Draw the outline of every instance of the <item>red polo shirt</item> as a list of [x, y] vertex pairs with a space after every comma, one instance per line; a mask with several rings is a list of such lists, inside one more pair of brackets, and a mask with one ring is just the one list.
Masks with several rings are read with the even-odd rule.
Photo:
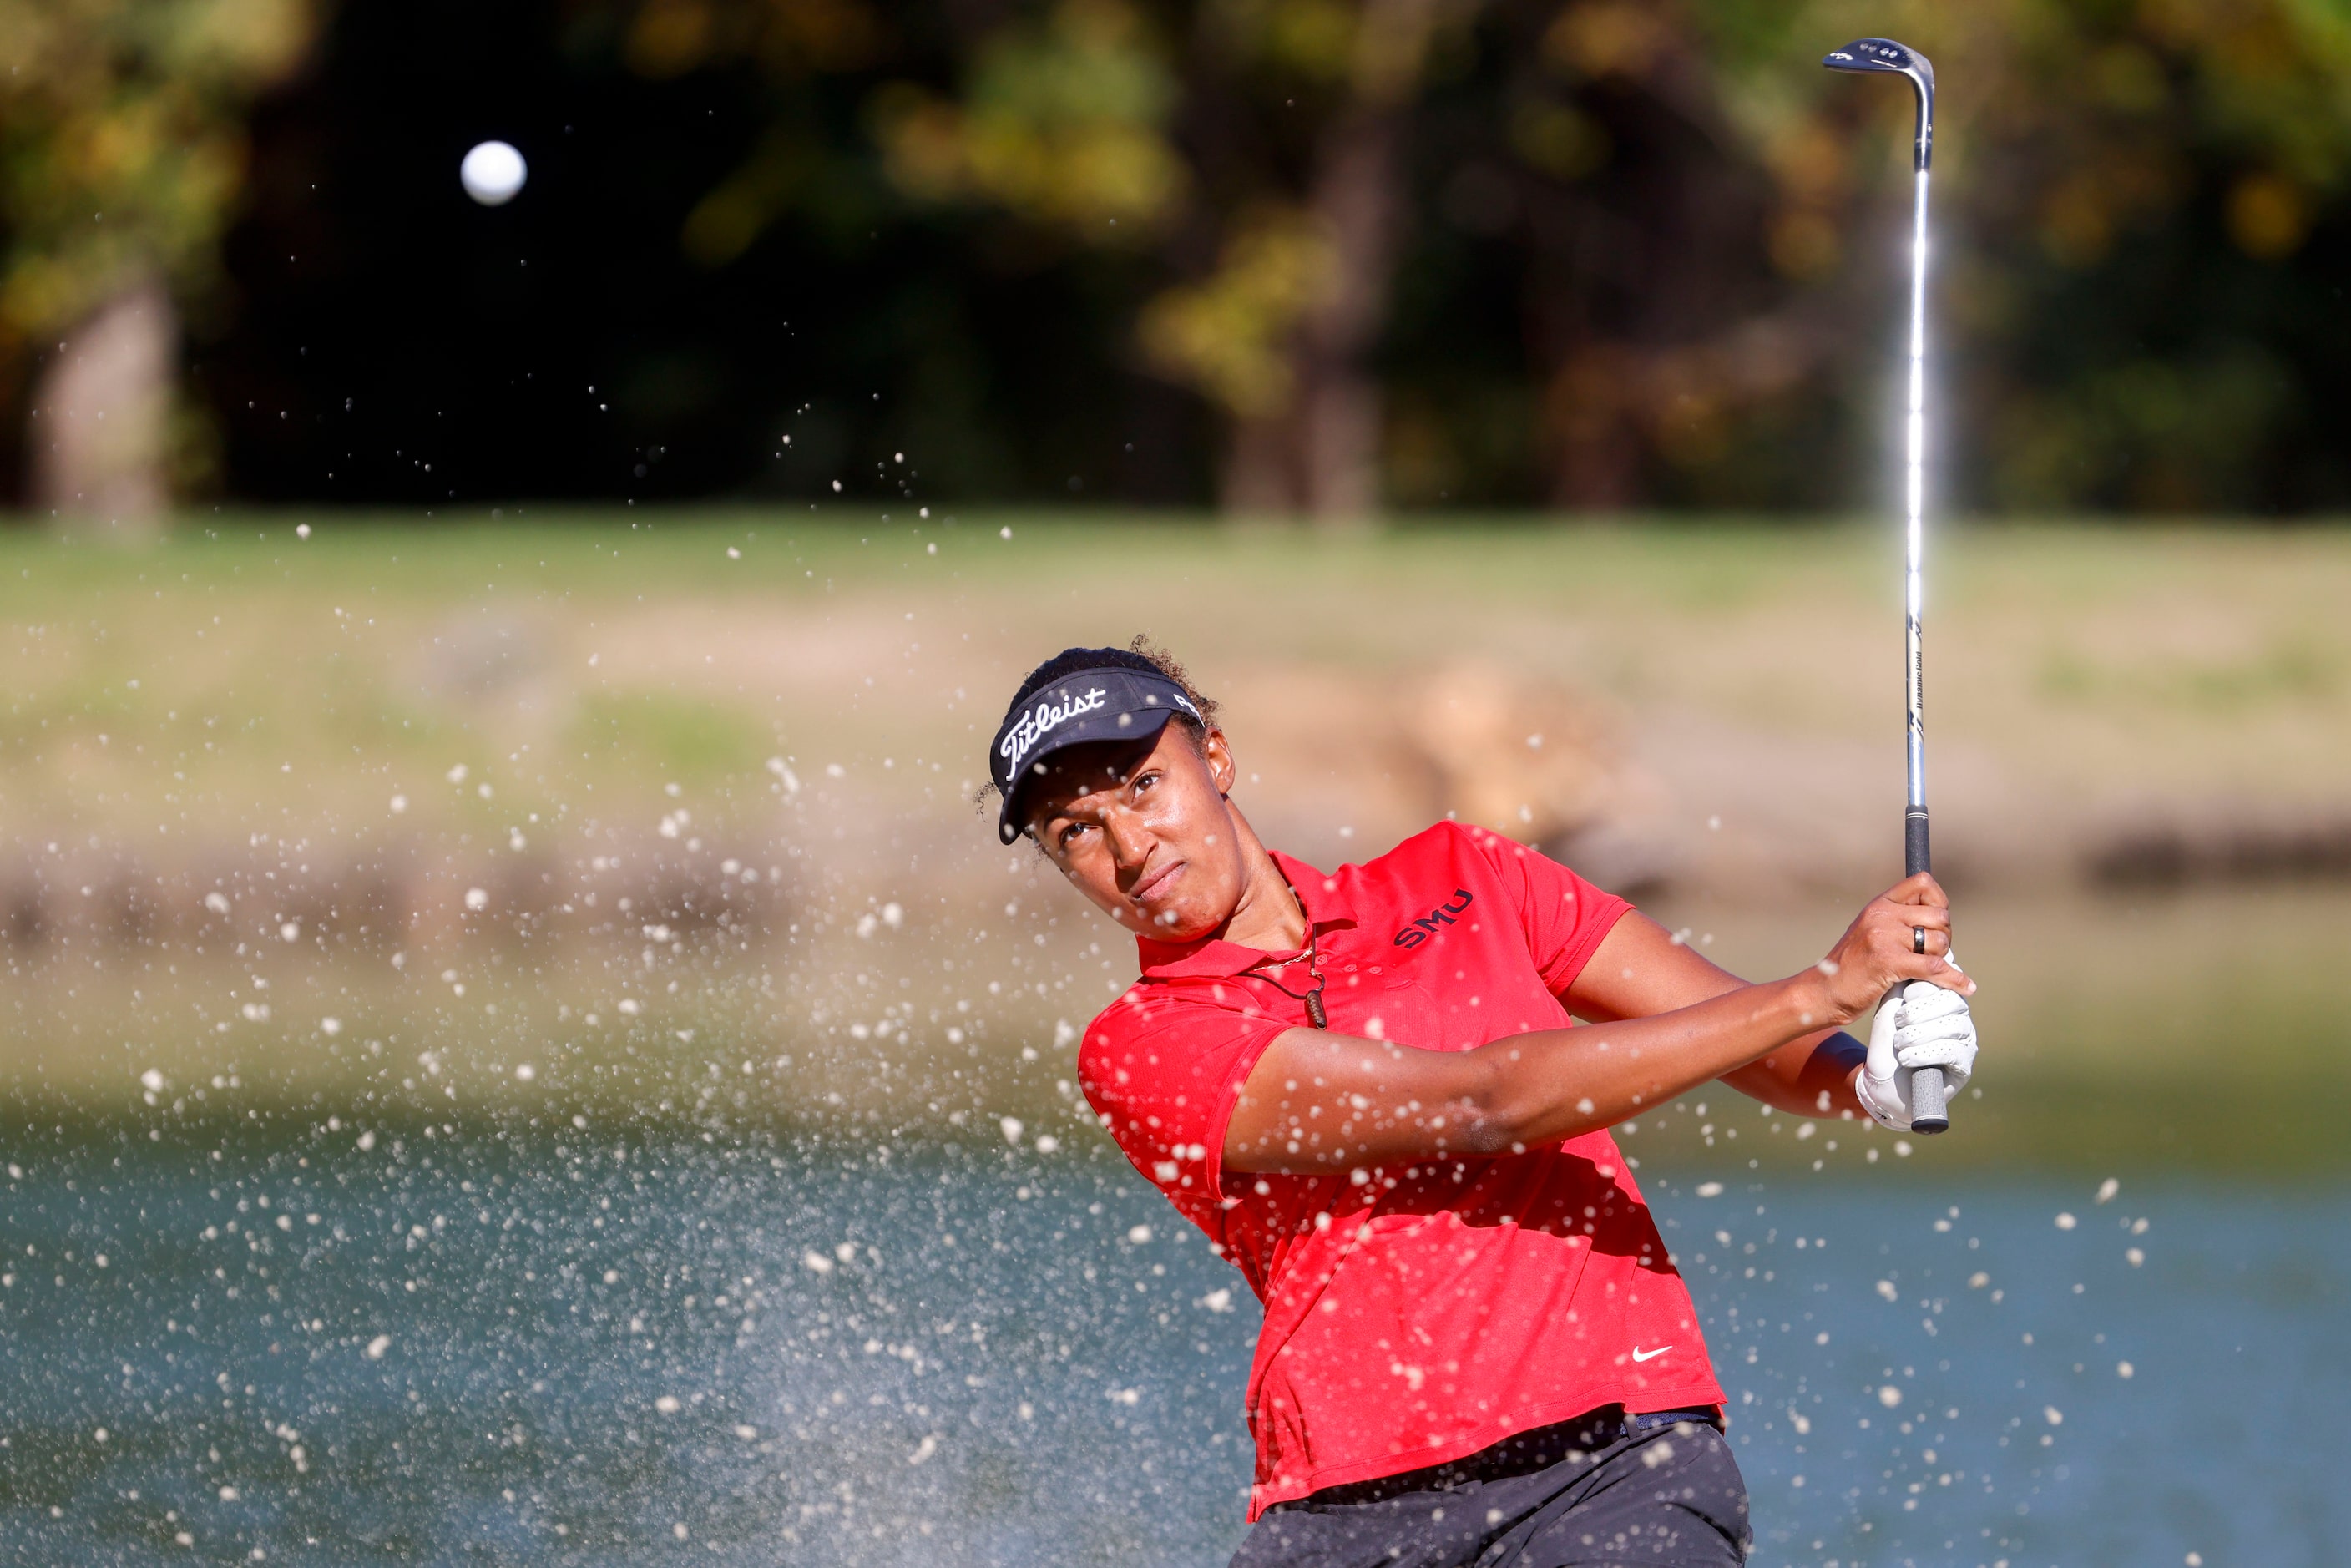
[[[1468, 1455], [1511, 1435], [1610, 1405], [1651, 1411], [1721, 1403], [1690, 1300], [1614, 1139], [1597, 1132], [1502, 1158], [1438, 1157], [1313, 1176], [1226, 1174], [1219, 1155], [1238, 1092], [1274, 1036], [1304, 1025], [1305, 965], [1218, 939], [1180, 946], [1140, 940], [1142, 978], [1091, 1024], [1079, 1058], [1088, 1101], [1131, 1161], [1239, 1269], [1266, 1307], [1246, 1400], [1259, 1456], [1250, 1514], [1328, 1486], [1383, 1477]], [[1465, 1051], [1509, 1035], [1570, 1025], [1561, 997], [1628, 905], [1537, 852], [1490, 831], [1441, 822], [1368, 863], [1325, 874], [1284, 854], [1273, 857], [1301, 898], [1322, 954], [1329, 1028], [1431, 1050]]]

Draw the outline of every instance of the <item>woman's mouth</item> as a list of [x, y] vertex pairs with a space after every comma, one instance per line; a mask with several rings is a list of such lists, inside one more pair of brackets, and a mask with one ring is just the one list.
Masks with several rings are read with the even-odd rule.
[[1185, 862], [1176, 861], [1155, 872], [1151, 873], [1133, 889], [1129, 896], [1134, 903], [1139, 905], [1144, 905], [1160, 894], [1167, 890], [1176, 875], [1182, 870]]

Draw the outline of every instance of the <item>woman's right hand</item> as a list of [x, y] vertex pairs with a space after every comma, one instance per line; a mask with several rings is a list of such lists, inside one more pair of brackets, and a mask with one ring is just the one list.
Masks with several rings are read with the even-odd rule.
[[[1817, 968], [1830, 1017], [1823, 1021], [1843, 1025], [1874, 1009], [1888, 992], [1906, 981], [1920, 978], [1966, 996], [1973, 996], [1975, 982], [1949, 961], [1951, 946], [1951, 922], [1948, 897], [1931, 874], [1922, 873], [1907, 878], [1865, 905]], [[1918, 931], [1925, 932], [1925, 952], [1917, 951]]]

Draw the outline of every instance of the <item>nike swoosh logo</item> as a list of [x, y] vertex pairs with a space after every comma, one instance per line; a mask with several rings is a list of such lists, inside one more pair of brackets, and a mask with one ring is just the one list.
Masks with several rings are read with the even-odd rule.
[[1674, 1347], [1670, 1344], [1646, 1352], [1635, 1346], [1631, 1352], [1632, 1359], [1636, 1363], [1643, 1363], [1665, 1354]]

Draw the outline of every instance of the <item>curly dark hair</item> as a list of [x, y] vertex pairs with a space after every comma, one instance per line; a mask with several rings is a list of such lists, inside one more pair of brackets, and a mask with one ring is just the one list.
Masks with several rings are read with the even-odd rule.
[[[1159, 674], [1177, 685], [1192, 702], [1201, 716], [1197, 721], [1181, 713], [1171, 715], [1196, 748], [1216, 724], [1219, 705], [1199, 692], [1180, 663], [1167, 650], [1152, 643], [1147, 634], [1137, 633], [1125, 649], [1101, 647], [1073, 647], [1065, 649], [1038, 665], [1028, 674], [1007, 706], [1008, 716], [1021, 708], [1038, 691], [1071, 674], [1088, 669], [1122, 668]], [[983, 809], [996, 787], [990, 782], [976, 792], [975, 804]]]

